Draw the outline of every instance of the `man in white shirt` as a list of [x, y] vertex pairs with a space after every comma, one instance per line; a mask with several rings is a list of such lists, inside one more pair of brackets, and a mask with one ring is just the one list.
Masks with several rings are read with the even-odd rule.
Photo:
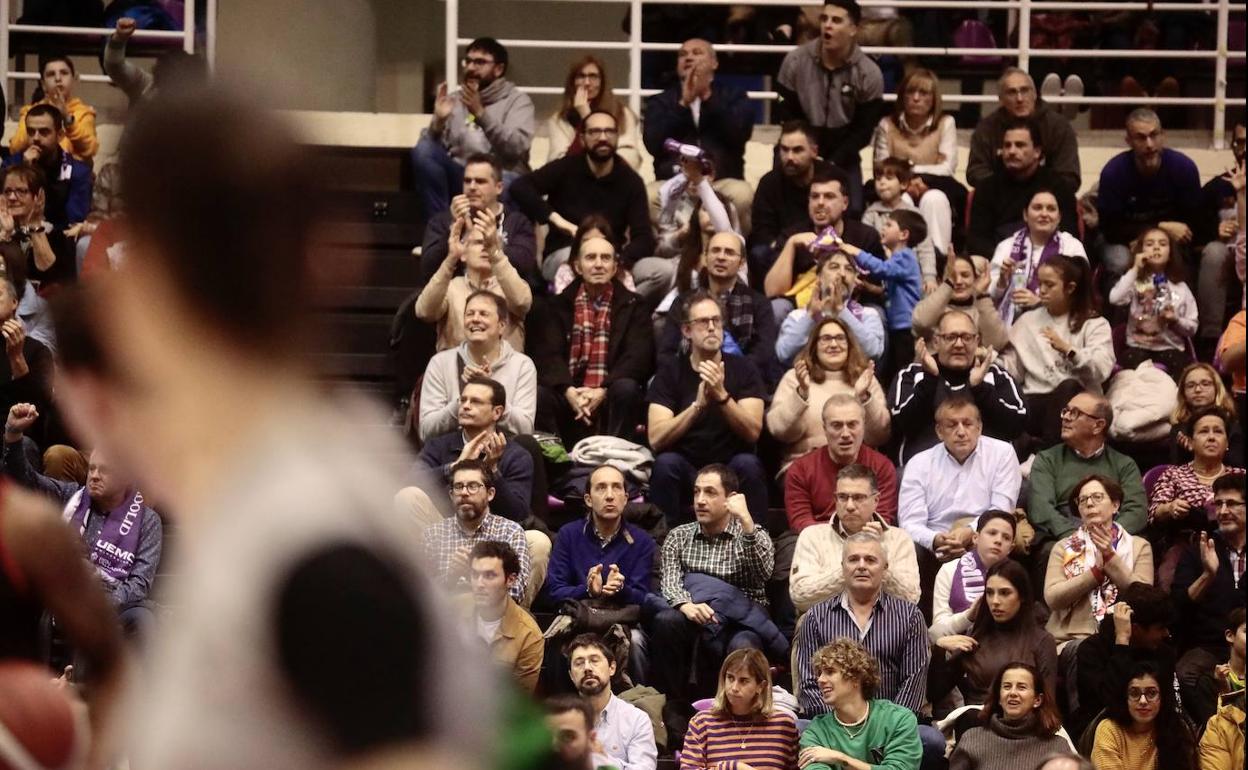
[[573, 639], [567, 648], [570, 668], [570, 676], [580, 695], [588, 700], [595, 716], [594, 733], [602, 752], [620, 764], [621, 770], [654, 770], [657, 766], [657, 747], [651, 720], [644, 711], [617, 698], [611, 690], [611, 680], [617, 671], [614, 657], [600, 637], [593, 634], [582, 634]]
[[1022, 479], [1017, 456], [1010, 443], [982, 435], [982, 421], [979, 409], [969, 396], [955, 393], [936, 408], [936, 433], [942, 443], [917, 454], [906, 464], [899, 491], [898, 523], [915, 542], [923, 593], [920, 605], [930, 611], [931, 587], [940, 563], [961, 557], [973, 544], [973, 519], [986, 510], [995, 509], [1012, 511], [1018, 499]]

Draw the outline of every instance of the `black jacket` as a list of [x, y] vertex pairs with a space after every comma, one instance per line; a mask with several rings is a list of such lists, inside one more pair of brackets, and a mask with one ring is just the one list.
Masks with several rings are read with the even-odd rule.
[[[538, 384], [561, 392], [568, 387], [577, 386], [568, 367], [576, 295], [582, 284], [578, 277], [561, 294], [541, 300], [530, 313], [526, 322], [528, 352], [538, 370]], [[615, 279], [610, 311], [611, 321], [608, 346], [606, 386], [619, 379], [631, 379], [644, 386], [654, 371], [654, 352], [653, 325], [641, 298]]]
[[937, 406], [952, 394], [960, 391], [969, 393], [981, 412], [984, 435], [1010, 442], [1022, 433], [1026, 423], [1027, 411], [1020, 388], [1002, 366], [993, 363], [982, 382], [973, 388], [969, 384], [969, 371], [956, 371], [940, 367], [940, 374], [935, 377], [928, 374], [921, 363], [915, 362], [898, 372], [888, 390], [887, 399], [891, 414], [894, 434], [903, 438], [899, 453], [902, 464], [917, 453], [940, 443], [935, 433], [934, 418]]
[[672, 177], [678, 169], [676, 155], [664, 149], [665, 139], [675, 139], [683, 143], [697, 145], [708, 152], [715, 165], [717, 178], [744, 179], [744, 152], [753, 129], [754, 109], [745, 93], [732, 87], [712, 82], [711, 97], [701, 104], [699, 121], [695, 124], [691, 108], [680, 104], [681, 87], [677, 85], [650, 98], [646, 104], [644, 127], [644, 144], [654, 159], [656, 178], [662, 180]]
[[[808, 221], [808, 207], [809, 185], [799, 186], [791, 183], [779, 168], [773, 168], [759, 180], [751, 209], [751, 221], [750, 246], [767, 245], [777, 250], [783, 246], [783, 242], [777, 242], [783, 232], [796, 224]], [[816, 170], [834, 165], [822, 160], [816, 160]]]
[[1018, 231], [1023, 225], [1023, 212], [1035, 192], [1043, 188], [1051, 190], [1056, 196], [1061, 216], [1060, 229], [1073, 235], [1078, 234], [1078, 219], [1075, 192], [1061, 176], [1046, 166], [1041, 166], [1032, 177], [1024, 181], [1018, 181], [1001, 170], [993, 174], [976, 187], [972, 201], [967, 243], [967, 253], [991, 258], [998, 243]]

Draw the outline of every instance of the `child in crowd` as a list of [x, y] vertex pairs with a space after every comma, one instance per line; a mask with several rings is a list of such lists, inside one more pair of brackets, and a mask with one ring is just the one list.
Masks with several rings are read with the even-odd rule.
[[1198, 314], [1195, 298], [1183, 279], [1183, 265], [1171, 236], [1161, 228], [1152, 228], [1144, 231], [1132, 245], [1134, 264], [1118, 281], [1109, 293], [1109, 301], [1116, 306], [1130, 306], [1125, 347], [1118, 360], [1124, 368], [1134, 368], [1147, 358], [1164, 366], [1171, 375], [1176, 378], [1190, 360], [1188, 345], [1197, 328]]
[[887, 316], [890, 350], [881, 381], [889, 382], [894, 373], [909, 364], [913, 357], [914, 341], [912, 330], [913, 312], [922, 295], [922, 280], [918, 258], [914, 250], [915, 246], [926, 238], [926, 226], [922, 216], [915, 211], [901, 209], [891, 212], [881, 231], [881, 241], [886, 252], [885, 259], [867, 253], [846, 242], [839, 247], [873, 278], [883, 280], [887, 294]]
[[[882, 234], [892, 212], [900, 210], [919, 212], [906, 191], [913, 175], [909, 161], [889, 156], [877, 167], [874, 185], [878, 200], [869, 205], [862, 216], [863, 223], [874, 228]], [[921, 269], [923, 294], [928, 294], [939, 285], [936, 250], [932, 237], [923, 238], [914, 248]], [[925, 229], [930, 233], [935, 228], [924, 218]]]

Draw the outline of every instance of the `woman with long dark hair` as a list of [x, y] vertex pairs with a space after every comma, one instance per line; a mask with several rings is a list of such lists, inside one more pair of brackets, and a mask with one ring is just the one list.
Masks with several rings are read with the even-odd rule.
[[1038, 441], [1040, 449], [1054, 446], [1061, 441], [1061, 408], [1072, 398], [1082, 392], [1099, 393], [1116, 365], [1110, 323], [1099, 315], [1094, 293], [1090, 266], [1085, 259], [1058, 254], [1050, 257], [1037, 268], [1037, 289], [1040, 305], [1018, 317], [1010, 332], [1011, 347], [1004, 355], [1005, 365], [1022, 389], [1028, 412], [1028, 434]]
[[1139, 661], [1120, 682], [1105, 708], [1106, 718], [1097, 725], [1092, 753], [1092, 761], [1097, 770], [1196, 770], [1196, 749], [1192, 732], [1178, 710], [1172, 682], [1165, 681], [1152, 661]]
[[563, 96], [559, 108], [544, 124], [549, 143], [547, 163], [570, 154], [583, 153], [580, 138], [580, 124], [593, 111], [608, 112], [616, 118], [619, 131], [619, 142], [615, 153], [634, 170], [640, 170], [641, 150], [640, 122], [624, 102], [616, 98], [611, 89], [604, 64], [598, 57], [589, 53], [573, 63], [566, 76]]
[[981, 726], [969, 729], [959, 740], [949, 760], [949, 770], [978, 770], [996, 767], [1032, 767], [1054, 753], [1071, 750], [1068, 741], [1057, 734], [1063, 724], [1056, 705], [1055, 692], [1049, 689], [1044, 676], [1032, 664], [1012, 660], [997, 673], [979, 716]]
[[1049, 692], [1055, 691], [1058, 663], [1055, 640], [1036, 620], [1034, 595], [1027, 570], [1015, 560], [1003, 559], [987, 570], [982, 596], [971, 611], [973, 618], [969, 632], [964, 635], [949, 635], [936, 640], [936, 646], [949, 656], [943, 677], [939, 673], [939, 665], [932, 678], [931, 700], [936, 703], [954, 686], [958, 687], [967, 705], [986, 702], [992, 690], [993, 681], [1003, 666], [1011, 662], [1021, 661], [1035, 667]]

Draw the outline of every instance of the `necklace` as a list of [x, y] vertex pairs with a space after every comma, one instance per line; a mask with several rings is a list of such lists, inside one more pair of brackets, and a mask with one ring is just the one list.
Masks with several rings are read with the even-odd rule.
[[734, 715], [733, 719], [733, 723], [738, 726], [744, 723], [745, 724], [749, 725], [748, 729], [742, 734], [741, 739], [740, 747], [742, 750], [746, 749], [749, 736], [752, 734], [755, 724], [751, 718], [743, 721], [737, 719]]
[[[839, 725], [843, 728], [850, 739], [855, 740], [865, 731], [870, 711], [870, 706], [868, 702], [866, 710], [860, 720], [848, 724], [841, 720], [836, 712], [833, 712], [834, 717]], [[856, 731], [852, 728], [858, 728]]]
[[1210, 483], [1222, 475], [1225, 471], [1225, 467], [1224, 463], [1220, 463], [1216, 470], [1210, 474], [1202, 474], [1197, 468], [1194, 461], [1191, 465], [1194, 474], [1202, 483], [1207, 481]]

